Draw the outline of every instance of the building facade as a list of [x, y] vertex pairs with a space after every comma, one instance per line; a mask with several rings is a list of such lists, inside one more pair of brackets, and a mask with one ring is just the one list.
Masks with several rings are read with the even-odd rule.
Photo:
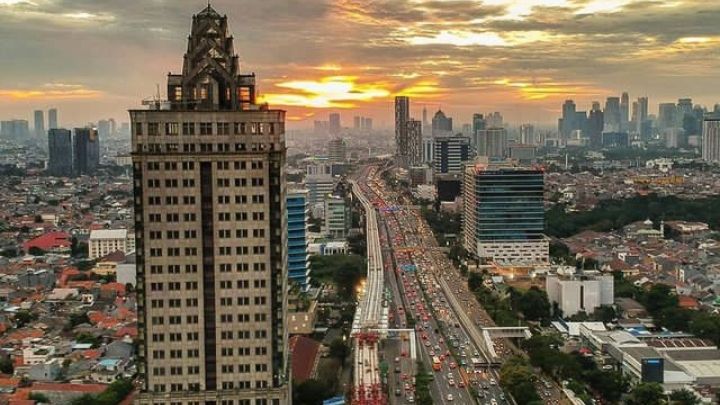
[[324, 231], [331, 239], [344, 239], [347, 235], [350, 223], [350, 219], [348, 207], [344, 199], [338, 196], [330, 196], [325, 199], [325, 218]]
[[706, 115], [703, 122], [702, 151], [702, 156], [704, 160], [710, 163], [720, 163], [720, 113], [712, 113]]
[[45, 128], [44, 115], [44, 111], [40, 110], [36, 110], [34, 113], [34, 128], [35, 136], [41, 138], [45, 136]]
[[48, 110], [48, 129], [55, 129], [59, 128], [58, 121], [58, 113], [57, 109], [53, 108]]
[[598, 307], [605, 305], [612, 305], [614, 302], [614, 281], [612, 275], [594, 275], [572, 276], [548, 275], [546, 279], [546, 289], [550, 303], [557, 303], [558, 308], [562, 311], [562, 316], [569, 317], [581, 312], [591, 315]]
[[143, 382], [137, 402], [142, 405], [245, 404], [277, 405], [289, 403], [287, 313], [287, 230], [284, 168], [285, 162], [285, 112], [256, 104], [255, 75], [241, 75], [226, 18], [209, 6], [193, 17], [182, 74], [168, 76], [168, 102], [151, 103], [149, 110], [131, 110], [135, 196], [139, 345], [139, 374]]
[[407, 162], [409, 166], [415, 166], [421, 164], [423, 161], [423, 146], [422, 121], [412, 119], [407, 121], [406, 128], [408, 139]]
[[409, 97], [403, 96], [396, 96], [395, 100], [395, 154], [397, 163], [402, 166], [407, 165], [408, 139], [407, 126], [407, 122], [410, 118], [410, 102]]
[[120, 251], [126, 254], [135, 250], [135, 235], [129, 232], [125, 229], [114, 229], [112, 230], [92, 230], [90, 234], [88, 247], [89, 249], [89, 259], [93, 260], [104, 257], [115, 252]]
[[308, 190], [292, 190], [287, 193], [286, 202], [287, 220], [288, 258], [288, 276], [289, 280], [296, 283], [303, 292], [308, 290], [310, 278], [310, 269], [307, 233], [308, 231], [310, 210], [307, 198]]
[[72, 156], [73, 151], [72, 134], [70, 130], [62, 129], [50, 129], [48, 132], [48, 143], [49, 157], [47, 169], [50, 176], [69, 177], [73, 175]]
[[475, 133], [476, 156], [484, 156], [493, 159], [501, 159], [508, 156], [508, 140], [507, 131], [503, 128], [487, 128], [489, 129], [479, 130]]
[[547, 264], [549, 260], [549, 242], [544, 233], [544, 173], [540, 170], [513, 166], [509, 164], [491, 164], [478, 160], [478, 162], [466, 165], [463, 178], [463, 241], [465, 249], [479, 258], [493, 261], [502, 264]]
[[97, 131], [92, 128], [77, 128], [74, 130], [73, 149], [73, 168], [75, 175], [94, 175], [99, 167], [100, 153], [99, 137]]
[[339, 137], [329, 141], [328, 148], [328, 157], [330, 161], [335, 162], [345, 162], [347, 155], [347, 147], [346, 143], [344, 139]]
[[462, 175], [463, 164], [470, 160], [471, 156], [470, 151], [470, 141], [468, 137], [460, 136], [450, 136], [446, 137], [434, 138], [434, 175], [440, 175], [447, 174], [458, 175]]

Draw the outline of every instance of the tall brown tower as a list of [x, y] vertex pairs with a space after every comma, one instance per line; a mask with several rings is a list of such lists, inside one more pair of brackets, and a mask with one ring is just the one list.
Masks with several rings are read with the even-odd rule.
[[286, 316], [287, 264], [284, 173], [285, 155], [285, 112], [255, 104], [255, 75], [241, 75], [226, 19], [209, 6], [194, 17], [182, 74], [168, 76], [168, 100], [151, 102], [148, 110], [131, 110], [135, 197], [136, 235], [140, 347], [140, 372], [144, 383], [138, 403], [176, 405], [232, 405], [289, 404], [287, 329], [284, 323]]

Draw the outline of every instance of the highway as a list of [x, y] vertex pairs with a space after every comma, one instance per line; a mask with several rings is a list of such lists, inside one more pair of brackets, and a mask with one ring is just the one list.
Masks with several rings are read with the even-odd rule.
[[[433, 253], [438, 248], [428, 242], [435, 240], [415, 207], [402, 207], [397, 195], [385, 187], [375, 168], [362, 172], [354, 186], [361, 185], [365, 197], [371, 200], [379, 212], [380, 231], [383, 249], [387, 285], [392, 297], [393, 327], [404, 327], [406, 316], [414, 322], [421, 358], [427, 371], [432, 373], [431, 395], [436, 404], [469, 403], [504, 403], [504, 394], [497, 384], [497, 376], [494, 370], [487, 371], [487, 359], [483, 352], [483, 344], [477, 344], [483, 338], [477, 327], [468, 320], [461, 306], [451, 304], [456, 301], [452, 293], [441, 287], [445, 282], [435, 274], [436, 262]], [[411, 384], [405, 383], [412, 378], [406, 371], [404, 356], [400, 361], [399, 375], [391, 379], [390, 387], [397, 398], [390, 398], [393, 403], [412, 403], [414, 393]], [[431, 372], [434, 358], [440, 359], [438, 371]], [[471, 396], [470, 386], [480, 393], [476, 399]]]

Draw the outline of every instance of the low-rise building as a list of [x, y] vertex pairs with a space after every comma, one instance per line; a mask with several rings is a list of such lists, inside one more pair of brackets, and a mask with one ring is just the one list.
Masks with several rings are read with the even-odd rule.
[[135, 250], [134, 244], [135, 234], [127, 231], [127, 229], [116, 229], [104, 230], [94, 230], [90, 232], [89, 247], [89, 259], [95, 259], [100, 258], [117, 251], [127, 253]]
[[614, 301], [614, 280], [612, 275], [602, 275], [595, 273], [582, 273], [584, 274], [566, 276], [558, 275], [548, 275], [546, 279], [546, 290], [550, 301], [557, 304], [563, 315], [567, 317], [572, 316], [580, 312], [591, 314], [598, 308], [603, 305], [612, 305]]

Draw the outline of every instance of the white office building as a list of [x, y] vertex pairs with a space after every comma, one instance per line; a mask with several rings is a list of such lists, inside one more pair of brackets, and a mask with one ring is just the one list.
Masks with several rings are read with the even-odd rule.
[[580, 312], [591, 314], [598, 308], [603, 305], [612, 305], [614, 301], [614, 281], [612, 275], [601, 275], [597, 273], [587, 273], [569, 276], [555, 275], [548, 275], [546, 279], [546, 290], [550, 301], [557, 304], [565, 317], [572, 316]]
[[135, 250], [135, 237], [134, 233], [130, 233], [125, 229], [114, 229], [110, 230], [95, 230], [91, 231], [89, 241], [89, 258], [92, 260], [106, 256], [111, 253], [118, 251], [125, 253], [131, 252]]

